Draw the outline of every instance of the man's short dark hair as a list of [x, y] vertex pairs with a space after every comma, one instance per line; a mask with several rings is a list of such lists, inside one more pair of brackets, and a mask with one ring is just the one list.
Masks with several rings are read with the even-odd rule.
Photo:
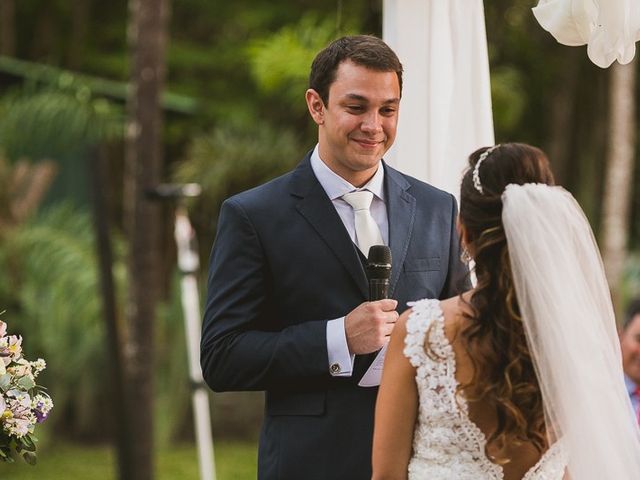
[[378, 72], [396, 72], [399, 81], [400, 93], [402, 93], [402, 79], [403, 67], [396, 54], [385, 42], [375, 36], [367, 35], [344, 36], [334, 41], [317, 54], [312, 64], [309, 79], [309, 87], [318, 93], [325, 105], [328, 103], [330, 86], [335, 81], [336, 71], [342, 62], [349, 60], [355, 64]]
[[624, 320], [623, 327], [623, 331], [626, 330], [634, 319], [636, 315], [640, 314], [640, 298], [634, 298], [629, 304], [627, 308]]

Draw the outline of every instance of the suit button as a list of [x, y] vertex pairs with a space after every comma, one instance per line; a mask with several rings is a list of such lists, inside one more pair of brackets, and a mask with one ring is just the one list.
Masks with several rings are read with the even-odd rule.
[[334, 363], [330, 366], [330, 370], [331, 374], [335, 375], [340, 373], [341, 372], [341, 368], [339, 364], [338, 363]]

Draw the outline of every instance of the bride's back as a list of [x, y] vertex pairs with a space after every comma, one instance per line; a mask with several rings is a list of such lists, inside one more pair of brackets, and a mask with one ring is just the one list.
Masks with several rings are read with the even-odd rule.
[[474, 152], [470, 157], [471, 170], [466, 173], [461, 183], [460, 228], [462, 242], [475, 263], [476, 288], [459, 297], [442, 302], [446, 335], [453, 348], [457, 365], [455, 377], [459, 385], [458, 392], [468, 400], [470, 420], [478, 426], [487, 440], [486, 451], [494, 463], [503, 465], [506, 480], [520, 479], [548, 448], [541, 394], [525, 335], [511, 270], [509, 251], [502, 219], [502, 194], [508, 184], [554, 184], [548, 160], [541, 150], [522, 144], [506, 144]]
[[[451, 345], [455, 356], [456, 367], [455, 378], [459, 385], [470, 385], [473, 389], [473, 376], [474, 369], [472, 360], [463, 340], [463, 332], [469, 325], [468, 317], [471, 313], [469, 306], [457, 296], [441, 302], [444, 319], [445, 334]], [[499, 453], [510, 460], [502, 465], [505, 480], [521, 480], [525, 475], [540, 459], [544, 451], [539, 451], [532, 441], [517, 444], [511, 443]], [[479, 428], [488, 440], [495, 431], [499, 424], [495, 403], [485, 399], [476, 401], [467, 398], [469, 419]], [[463, 296], [468, 302], [470, 292]]]

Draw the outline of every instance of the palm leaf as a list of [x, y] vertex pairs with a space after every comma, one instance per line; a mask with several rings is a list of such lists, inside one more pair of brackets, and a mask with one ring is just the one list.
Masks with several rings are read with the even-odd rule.
[[34, 93], [25, 90], [4, 97], [0, 102], [0, 146], [9, 159], [13, 160], [24, 157], [36, 160], [46, 158], [57, 159], [82, 150], [91, 145], [120, 136], [122, 132], [123, 116], [121, 109], [104, 99], [92, 99], [89, 90], [80, 90], [75, 94], [54, 90], [41, 90]]

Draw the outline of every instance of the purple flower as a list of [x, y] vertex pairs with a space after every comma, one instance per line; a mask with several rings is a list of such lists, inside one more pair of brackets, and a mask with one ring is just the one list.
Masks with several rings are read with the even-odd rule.
[[32, 400], [31, 406], [36, 418], [37, 423], [41, 423], [45, 421], [49, 415], [50, 412], [53, 407], [53, 402], [49, 396], [41, 394], [37, 394]]
[[45, 414], [38, 410], [34, 410], [35, 414], [37, 423], [42, 423], [48, 418], [48, 414]]

